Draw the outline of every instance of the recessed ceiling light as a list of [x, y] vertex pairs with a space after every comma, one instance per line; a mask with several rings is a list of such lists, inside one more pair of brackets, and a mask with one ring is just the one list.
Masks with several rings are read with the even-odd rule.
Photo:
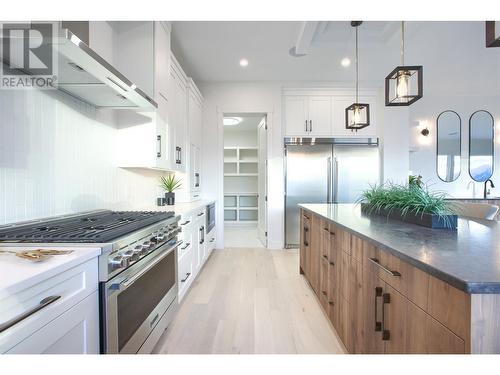
[[247, 59], [243, 58], [239, 61], [239, 63], [241, 67], [245, 67], [248, 66], [249, 63]]
[[239, 124], [242, 120], [241, 118], [237, 117], [224, 117], [223, 122], [224, 126], [234, 126]]
[[348, 67], [350, 66], [351, 62], [350, 58], [346, 57], [341, 60], [341, 65], [344, 67]]

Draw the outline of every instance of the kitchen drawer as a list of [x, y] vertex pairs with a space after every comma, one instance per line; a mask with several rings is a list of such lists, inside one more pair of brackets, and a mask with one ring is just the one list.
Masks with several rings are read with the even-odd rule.
[[207, 250], [206, 248], [207, 253], [207, 257], [215, 248], [215, 243], [217, 242], [216, 231], [214, 227], [210, 233], [206, 235], [207, 239], [205, 242], [206, 244]]
[[206, 218], [206, 207], [205, 207], [198, 209], [193, 212], [193, 220], [199, 223], [205, 223]]
[[59, 296], [58, 299], [11, 327], [0, 333], [0, 352], [5, 352], [33, 333], [38, 330], [97, 290], [98, 284], [98, 268], [97, 257], [28, 288], [20, 292], [0, 300], [0, 322], [5, 322], [39, 305], [42, 300], [54, 296]]
[[187, 231], [189, 232], [184, 233], [183, 238], [183, 242], [178, 248], [178, 259], [179, 261], [190, 253], [192, 253], [193, 245], [196, 240], [194, 237], [192, 230]]
[[179, 302], [181, 301], [188, 289], [194, 278], [193, 265], [193, 258], [196, 254], [195, 255], [193, 251], [189, 251], [179, 262], [178, 269], [178, 288]]
[[373, 272], [381, 279], [418, 306], [426, 311], [427, 308], [427, 296], [429, 288], [429, 275], [426, 273], [384, 250], [379, 249], [364, 241], [360, 241], [354, 240], [353, 243], [357, 244], [356, 247], [362, 246], [362, 254], [365, 270]]
[[59, 316], [54, 319], [8, 351], [7, 354], [99, 354], [99, 317], [98, 292], [94, 291], [93, 293]]
[[179, 226], [182, 230], [183, 231], [188, 228], [192, 227], [194, 219], [194, 216], [193, 218], [194, 213], [192, 212], [186, 214], [183, 214], [181, 217], [179, 222]]

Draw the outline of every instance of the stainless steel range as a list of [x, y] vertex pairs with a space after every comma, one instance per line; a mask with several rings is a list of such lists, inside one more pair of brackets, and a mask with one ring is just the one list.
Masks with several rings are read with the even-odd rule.
[[171, 320], [177, 307], [177, 248], [181, 243], [176, 239], [180, 229], [178, 222], [180, 217], [171, 212], [135, 212], [95, 211], [92, 212], [0, 227], [0, 240], [2, 244], [20, 245], [45, 243], [54, 246], [83, 246], [102, 247], [102, 252], [99, 258], [99, 264], [101, 332], [101, 353], [141, 353], [150, 352]]

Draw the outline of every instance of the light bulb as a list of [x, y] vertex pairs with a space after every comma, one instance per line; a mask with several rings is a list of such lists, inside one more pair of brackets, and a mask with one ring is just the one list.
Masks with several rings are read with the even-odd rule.
[[359, 107], [355, 107], [354, 110], [353, 114], [353, 118], [352, 125], [357, 125], [361, 123], [361, 111]]
[[405, 98], [409, 96], [410, 83], [409, 81], [410, 75], [408, 71], [400, 71], [396, 79], [396, 98]]

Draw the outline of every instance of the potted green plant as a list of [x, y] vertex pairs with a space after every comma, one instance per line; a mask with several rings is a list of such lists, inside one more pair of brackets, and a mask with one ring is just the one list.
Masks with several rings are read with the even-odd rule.
[[457, 216], [455, 208], [450, 202], [446, 200], [446, 194], [437, 192], [430, 192], [423, 184], [421, 180], [421, 176], [410, 176], [408, 184], [404, 185], [394, 184], [389, 182], [383, 185], [375, 185], [364, 191], [359, 201], [361, 205], [362, 212], [370, 215], [374, 214], [387, 216], [389, 218], [407, 222], [432, 228], [451, 229], [457, 229]]
[[169, 174], [166, 176], [162, 176], [160, 179], [160, 186], [164, 191], [165, 189], [165, 200], [167, 205], [174, 205], [175, 203], [175, 192], [173, 192], [182, 186], [182, 185], [180, 180], [175, 177], [175, 174]]

